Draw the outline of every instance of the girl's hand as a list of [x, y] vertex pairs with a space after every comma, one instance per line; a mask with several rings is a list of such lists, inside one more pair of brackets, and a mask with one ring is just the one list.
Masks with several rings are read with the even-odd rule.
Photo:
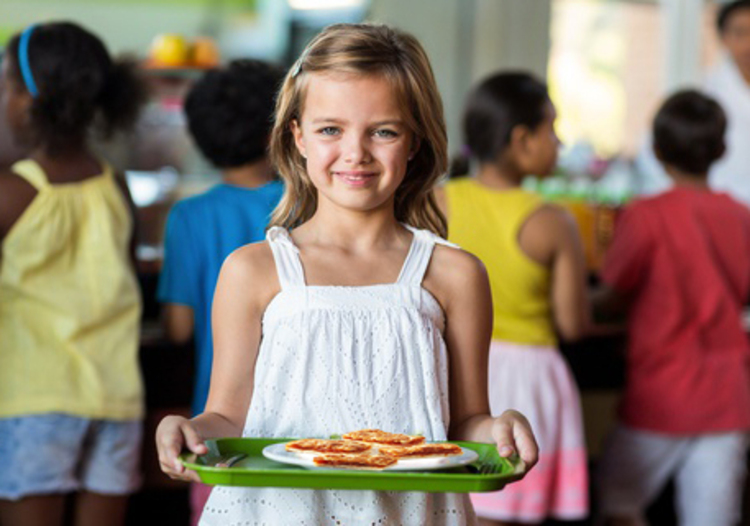
[[538, 447], [528, 420], [520, 412], [513, 410], [507, 410], [500, 416], [493, 419], [491, 430], [492, 437], [496, 444], [500, 455], [507, 458], [517, 454], [525, 464], [524, 473], [528, 472], [538, 461]]
[[198, 475], [193, 471], [186, 469], [179, 460], [178, 456], [184, 448], [194, 453], [200, 455], [206, 454], [209, 450], [190, 420], [180, 416], [166, 416], [158, 425], [156, 433], [156, 443], [161, 470], [172, 479], [189, 481], [200, 482]]

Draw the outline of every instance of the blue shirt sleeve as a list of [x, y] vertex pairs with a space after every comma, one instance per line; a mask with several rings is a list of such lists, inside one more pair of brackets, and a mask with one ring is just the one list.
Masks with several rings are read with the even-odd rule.
[[157, 292], [157, 300], [162, 303], [172, 303], [185, 305], [196, 309], [199, 295], [199, 262], [189, 219], [189, 214], [185, 213], [185, 209], [178, 203], [171, 210], [166, 223], [164, 243], [164, 257]]

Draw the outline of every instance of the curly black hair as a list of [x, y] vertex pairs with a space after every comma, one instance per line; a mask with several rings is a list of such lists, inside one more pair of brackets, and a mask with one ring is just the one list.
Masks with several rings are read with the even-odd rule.
[[236, 167], [258, 160], [265, 156], [272, 127], [276, 93], [282, 79], [282, 72], [263, 61], [244, 59], [230, 62], [226, 67], [209, 70], [191, 89], [185, 103], [185, 108], [189, 129], [199, 149], [216, 166], [221, 169]]
[[[76, 24], [69, 22], [53, 22], [37, 25], [31, 34], [28, 45], [28, 62], [38, 93], [34, 98], [30, 109], [31, 119], [31, 134], [35, 145], [43, 145], [52, 150], [84, 139], [94, 123], [100, 125], [102, 134], [108, 138], [114, 131], [127, 129], [134, 123], [147, 96], [146, 84], [138, 74], [135, 62], [127, 59], [113, 61], [100, 38]], [[19, 65], [19, 34], [10, 39], [5, 56], [9, 61], [9, 71], [17, 81], [23, 83]]]
[[719, 103], [711, 97], [694, 90], [684, 90], [671, 95], [662, 105], [655, 116], [653, 126], [653, 145], [660, 161], [673, 166], [687, 174], [702, 175], [707, 173], [711, 165], [723, 155], [725, 150], [724, 137], [727, 125], [726, 115]]

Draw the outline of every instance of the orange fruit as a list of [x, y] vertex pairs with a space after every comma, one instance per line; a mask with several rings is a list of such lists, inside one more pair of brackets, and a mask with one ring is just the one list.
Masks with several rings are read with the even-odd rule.
[[198, 37], [193, 41], [192, 52], [192, 67], [209, 68], [218, 66], [220, 61], [220, 54], [217, 46], [214, 40], [208, 37]]
[[150, 48], [150, 58], [155, 66], [170, 67], [183, 67], [187, 65], [189, 56], [189, 46], [185, 38], [177, 34], [160, 34], [155, 37]]

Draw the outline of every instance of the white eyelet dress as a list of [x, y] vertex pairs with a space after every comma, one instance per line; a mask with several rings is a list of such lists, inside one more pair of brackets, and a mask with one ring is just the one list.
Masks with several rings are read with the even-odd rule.
[[[254, 392], [243, 432], [243, 437], [324, 437], [364, 428], [379, 428], [390, 432], [423, 434], [428, 440], [445, 440], [449, 422], [448, 357], [442, 333], [445, 321], [442, 310], [435, 298], [421, 286], [435, 243], [448, 243], [428, 231], [412, 229], [413, 241], [397, 283], [367, 286], [306, 286], [299, 253], [287, 231], [276, 226], [267, 232], [282, 290], [269, 304], [262, 319], [262, 340], [256, 365]], [[407, 492], [222, 487], [214, 487], [200, 521], [201, 526], [280, 525], [475, 525], [475, 516], [468, 495]]]

